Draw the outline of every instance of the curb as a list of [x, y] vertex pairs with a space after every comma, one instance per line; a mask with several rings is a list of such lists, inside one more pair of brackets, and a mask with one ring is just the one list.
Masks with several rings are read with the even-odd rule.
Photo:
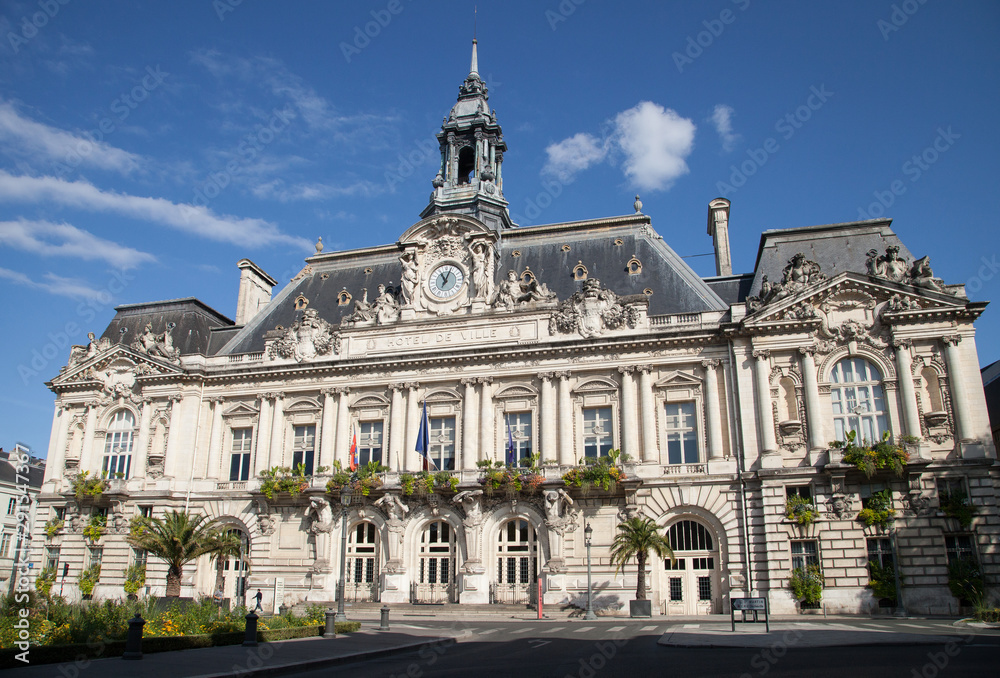
[[[341, 664], [354, 662], [364, 659], [372, 659], [415, 650], [429, 643], [456, 639], [449, 636], [430, 636], [421, 641], [387, 648], [353, 653], [345, 655], [261, 667], [240, 672], [239, 676], [276, 676]], [[236, 674], [231, 670], [221, 673], [200, 674], [189, 678], [231, 678]]]

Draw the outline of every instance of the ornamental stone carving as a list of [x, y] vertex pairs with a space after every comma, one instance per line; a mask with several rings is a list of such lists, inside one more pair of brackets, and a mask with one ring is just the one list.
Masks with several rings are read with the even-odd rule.
[[797, 294], [812, 284], [826, 280], [826, 276], [821, 272], [819, 264], [806, 258], [804, 253], [796, 253], [788, 262], [783, 271], [783, 277], [780, 282], [772, 283], [763, 275], [760, 293], [755, 297], [748, 297], [747, 302], [750, 311], [754, 312], [767, 305], [784, 298]]
[[330, 535], [335, 523], [332, 510], [329, 501], [323, 497], [311, 497], [310, 506], [306, 514], [310, 521], [309, 532], [315, 536], [316, 552], [316, 559], [312, 568], [313, 572], [328, 572], [332, 571], [328, 557], [330, 544]]
[[293, 359], [298, 363], [337, 353], [340, 349], [340, 334], [333, 331], [329, 323], [318, 317], [318, 312], [314, 309], [306, 309], [301, 319], [295, 322], [277, 338], [270, 339], [266, 342], [268, 357], [273, 360], [278, 358]]
[[600, 281], [595, 278], [589, 278], [583, 282], [583, 288], [564, 301], [552, 315], [549, 322], [549, 331], [553, 334], [577, 332], [585, 339], [598, 336], [609, 330], [617, 330], [624, 326], [635, 328], [640, 318], [639, 303], [645, 304], [649, 302], [644, 295], [635, 295], [628, 297], [620, 297], [610, 290], [602, 287]]
[[545, 283], [540, 283], [533, 277], [526, 281], [519, 279], [516, 271], [509, 270], [507, 274], [507, 280], [503, 281], [497, 286], [488, 302], [493, 308], [498, 310], [513, 311], [517, 308], [533, 302], [547, 302], [556, 301], [556, 294], [550, 291]]
[[173, 346], [172, 331], [176, 324], [172, 322], [167, 323], [165, 331], [156, 335], [152, 330], [152, 323], [147, 321], [143, 333], [130, 345], [134, 350], [152, 357], [158, 357], [178, 364], [180, 351]]
[[929, 257], [925, 256], [915, 261], [910, 265], [907, 260], [899, 255], [900, 247], [891, 245], [886, 248], [885, 253], [880, 256], [875, 248], [867, 252], [867, 271], [870, 276], [954, 295], [958, 295], [958, 289], [947, 289], [942, 280], [934, 277], [930, 264]]
[[113, 346], [110, 339], [106, 338], [96, 339], [95, 333], [91, 332], [88, 335], [88, 344], [84, 345], [75, 345], [71, 347], [68, 362], [60, 371], [60, 374], [92, 358]]
[[480, 240], [470, 244], [469, 253], [472, 264], [472, 278], [475, 289], [474, 298], [478, 299], [487, 300], [493, 297], [495, 289], [494, 276], [494, 259], [489, 243]]

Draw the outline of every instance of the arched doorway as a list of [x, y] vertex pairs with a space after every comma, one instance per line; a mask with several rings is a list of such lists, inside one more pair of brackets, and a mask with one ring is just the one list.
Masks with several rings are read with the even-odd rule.
[[445, 520], [436, 520], [426, 524], [421, 534], [418, 557], [417, 576], [413, 598], [414, 602], [423, 603], [433, 603], [456, 602], [455, 572], [456, 568], [456, 536], [454, 528]]
[[379, 574], [380, 570], [378, 540], [378, 531], [372, 522], [361, 522], [352, 528], [348, 536], [345, 600], [368, 602], [377, 602], [379, 598]]
[[536, 594], [535, 585], [538, 569], [538, 542], [534, 527], [524, 518], [515, 518], [500, 526], [497, 544], [497, 567], [492, 599], [494, 603], [509, 604], [527, 604], [532, 602]]
[[721, 609], [720, 573], [722, 565], [718, 546], [711, 532], [703, 523], [687, 519], [673, 523], [667, 530], [667, 538], [677, 560], [672, 564], [669, 558], [663, 560], [660, 592], [665, 603], [666, 613], [672, 615], [697, 615], [719, 613]]

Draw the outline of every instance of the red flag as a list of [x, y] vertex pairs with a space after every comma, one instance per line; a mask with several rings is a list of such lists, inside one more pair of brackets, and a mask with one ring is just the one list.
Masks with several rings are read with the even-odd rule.
[[357, 442], [356, 433], [352, 425], [352, 440], [349, 451], [349, 470], [354, 471], [357, 467]]

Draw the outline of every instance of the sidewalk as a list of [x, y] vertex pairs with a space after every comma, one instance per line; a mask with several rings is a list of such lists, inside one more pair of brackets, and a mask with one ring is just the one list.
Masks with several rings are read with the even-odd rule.
[[969, 630], [954, 626], [954, 633], [945, 634], [916, 633], [892, 629], [860, 628], [856, 623], [820, 622], [771, 620], [769, 634], [765, 629], [764, 623], [737, 623], [734, 632], [728, 619], [723, 623], [677, 624], [667, 629], [658, 641], [659, 645], [671, 647], [696, 648], [770, 648], [782, 646], [786, 648], [837, 647], [868, 645], [903, 645], [944, 644], [968, 637]]
[[401, 628], [384, 632], [376, 631], [377, 624], [363, 622], [361, 632], [339, 635], [336, 639], [310, 638], [261, 643], [257, 647], [227, 646], [147, 654], [140, 660], [124, 660], [118, 657], [75, 663], [47, 664], [4, 671], [5, 678], [84, 678], [88, 677], [111, 678], [171, 678], [190, 677], [203, 678], [290, 674], [359, 660], [415, 650], [429, 643], [453, 644], [459, 635], [437, 629]]

